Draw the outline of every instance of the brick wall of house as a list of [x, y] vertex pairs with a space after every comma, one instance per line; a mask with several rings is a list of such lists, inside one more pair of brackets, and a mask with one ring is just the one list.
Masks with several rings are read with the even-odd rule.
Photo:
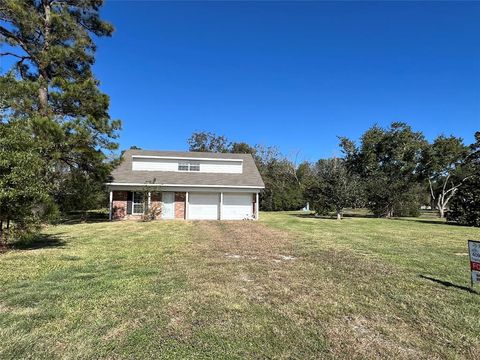
[[124, 219], [127, 214], [127, 191], [113, 191], [112, 212], [112, 218], [115, 219]]
[[186, 197], [186, 193], [184, 192], [176, 192], [175, 195], [175, 202], [174, 207], [175, 215], [175, 219], [185, 219], [185, 211]]
[[[161, 204], [162, 198], [162, 197], [161, 193], [151, 193], [150, 202], [150, 207], [154, 207], [155, 206], [160, 208], [160, 210], [161, 210], [162, 202]], [[161, 217], [161, 212], [156, 216], [156, 219], [160, 219]]]
[[[127, 205], [128, 191], [113, 191], [112, 212], [112, 219], [141, 219], [141, 215], [127, 215]], [[174, 205], [175, 219], [185, 219], [186, 193], [184, 192], [175, 192]], [[162, 206], [162, 197], [161, 193], [152, 193], [150, 199], [150, 206]], [[155, 218], [160, 219], [161, 217], [161, 213]]]

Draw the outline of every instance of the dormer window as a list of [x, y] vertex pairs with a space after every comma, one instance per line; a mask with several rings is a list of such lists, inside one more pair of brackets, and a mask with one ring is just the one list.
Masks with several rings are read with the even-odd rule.
[[200, 171], [200, 166], [199, 162], [183, 161], [178, 163], [178, 171]]

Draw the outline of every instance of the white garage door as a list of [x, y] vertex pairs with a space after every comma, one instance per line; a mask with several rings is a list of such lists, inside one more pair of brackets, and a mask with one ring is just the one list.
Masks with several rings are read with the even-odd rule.
[[189, 193], [188, 218], [192, 220], [218, 220], [219, 199], [220, 197], [219, 193]]
[[222, 219], [229, 220], [240, 220], [244, 219], [251, 218], [253, 213], [252, 194], [250, 193], [239, 193], [241, 194], [224, 193], [223, 198]]

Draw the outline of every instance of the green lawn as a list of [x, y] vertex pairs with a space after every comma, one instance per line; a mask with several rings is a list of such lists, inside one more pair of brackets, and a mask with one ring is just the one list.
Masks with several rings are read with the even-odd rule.
[[468, 291], [469, 277], [466, 239], [480, 239], [480, 229], [447, 225], [434, 219], [401, 219], [391, 220], [357, 217], [347, 218], [341, 221], [313, 218], [300, 213], [262, 213], [260, 222], [104, 222], [50, 227], [35, 243], [18, 245], [16, 249], [0, 255], [0, 358], [136, 358], [411, 358], [480, 358], [480, 295]]

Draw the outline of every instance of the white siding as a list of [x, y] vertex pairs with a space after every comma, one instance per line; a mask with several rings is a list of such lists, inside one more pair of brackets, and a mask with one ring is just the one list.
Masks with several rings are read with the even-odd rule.
[[200, 172], [211, 173], [242, 173], [242, 167], [243, 163], [239, 161], [240, 162], [231, 162], [225, 161], [227, 162], [215, 161], [200, 161]]
[[166, 159], [162, 160], [152, 159], [145, 159], [133, 159], [132, 164], [132, 170], [137, 171], [178, 171], [178, 160], [170, 160]]
[[[134, 158], [132, 161], [132, 171], [178, 171], [178, 164], [183, 160], [166, 159], [162, 159]], [[242, 173], [243, 169], [243, 161], [218, 161], [204, 160], [198, 161], [192, 160], [192, 161], [200, 164], [200, 172], [207, 173]]]

